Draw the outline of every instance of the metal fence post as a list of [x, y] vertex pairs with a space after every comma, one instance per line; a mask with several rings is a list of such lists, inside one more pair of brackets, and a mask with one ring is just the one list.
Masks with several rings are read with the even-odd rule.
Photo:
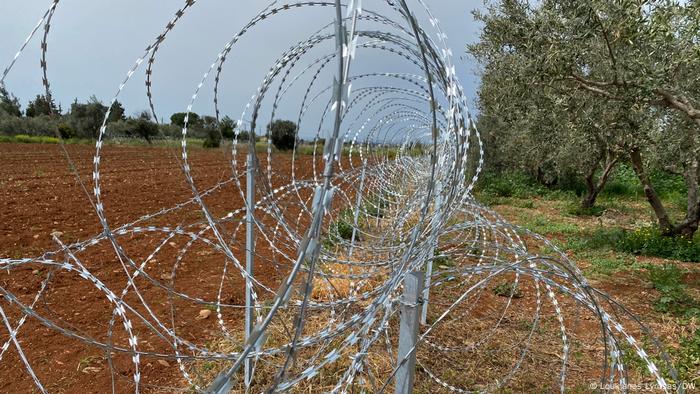
[[[252, 332], [253, 326], [253, 311], [254, 303], [252, 297], [252, 279], [254, 272], [254, 251], [255, 247], [254, 228], [255, 192], [255, 163], [256, 165], [255, 149], [254, 148], [248, 152], [246, 180], [246, 197], [247, 201], [246, 210], [246, 273], [247, 271], [245, 294], [245, 301], [246, 305], [245, 312], [245, 341], [247, 342]], [[244, 376], [246, 388], [252, 384], [253, 364], [251, 358], [246, 358], [244, 368]]]
[[424, 272], [415, 271], [407, 274], [404, 280], [404, 292], [402, 301], [400, 321], [399, 343], [395, 393], [398, 394], [412, 394], [415, 378], [416, 348], [415, 350], [418, 334], [420, 313], [418, 309], [422, 301], [421, 297], [425, 280], [425, 276]]
[[[427, 324], [427, 315], [428, 309], [430, 288], [433, 268], [434, 255], [435, 249], [433, 250], [426, 265], [425, 288], [425, 293], [422, 307], [421, 318], [420, 320], [423, 325]], [[437, 181], [435, 188], [435, 201], [434, 205], [435, 219], [436, 222], [440, 222], [440, 218], [442, 206], [442, 185], [440, 181]], [[434, 249], [437, 247], [437, 225], [433, 223], [433, 228], [431, 236], [434, 240], [435, 245]]]
[[356, 233], [358, 226], [358, 222], [362, 200], [362, 193], [364, 185], [365, 178], [366, 164], [366, 160], [364, 160], [360, 179], [360, 185], [357, 193], [356, 204], [354, 215], [354, 224], [352, 232], [351, 243], [349, 252], [348, 254], [351, 258], [353, 253], [356, 237]]

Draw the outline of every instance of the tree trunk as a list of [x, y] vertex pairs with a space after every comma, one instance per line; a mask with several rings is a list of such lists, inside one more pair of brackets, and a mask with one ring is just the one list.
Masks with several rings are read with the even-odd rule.
[[643, 161], [640, 152], [638, 148], [632, 148], [630, 152], [630, 157], [633, 168], [634, 171], [641, 183], [646, 197], [654, 212], [658, 221], [659, 227], [663, 235], [673, 235], [674, 229], [667, 212], [651, 183], [648, 175], [644, 169]]
[[581, 203], [582, 208], [592, 208], [595, 204], [596, 199], [598, 194], [595, 187], [593, 180], [593, 173], [588, 173], [585, 179], [586, 187], [586, 193]]
[[631, 161], [635, 172], [643, 186], [646, 197], [653, 209], [658, 220], [659, 227], [663, 235], [672, 236], [680, 236], [688, 238], [692, 238], [698, 229], [700, 222], [700, 164], [697, 158], [693, 158], [684, 171], [684, 177], [687, 188], [687, 205], [685, 218], [681, 223], [674, 225], [671, 221], [661, 201], [653, 187], [647, 174], [644, 170], [641, 155], [638, 149], [634, 148], [630, 153]]
[[687, 207], [684, 221], [674, 228], [674, 233], [691, 239], [698, 229], [700, 219], [700, 188], [699, 184], [700, 178], [700, 166], [697, 158], [693, 158], [686, 167], [683, 174], [687, 188]]
[[583, 208], [592, 208], [595, 204], [597, 197], [604, 187], [619, 158], [609, 153], [607, 153], [605, 167], [601, 175], [595, 183], [594, 177], [598, 164], [597, 162], [586, 176], [585, 180], [586, 184], [587, 192], [581, 203]]

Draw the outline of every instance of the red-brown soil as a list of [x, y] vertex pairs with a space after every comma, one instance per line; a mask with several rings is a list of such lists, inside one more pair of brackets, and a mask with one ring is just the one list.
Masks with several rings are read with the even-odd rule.
[[[70, 163], [58, 145], [18, 144], [0, 144], [0, 258], [37, 257], [48, 251], [57, 251], [61, 248], [51, 239], [54, 231], [65, 245], [90, 239], [103, 231], [92, 204], [92, 167], [94, 146], [67, 145]], [[153, 314], [179, 337], [201, 347], [221, 334], [215, 313], [205, 319], [198, 318], [205, 305], [171, 296], [156, 281], [191, 296], [214, 302], [218, 293], [225, 259], [220, 251], [196, 241], [182, 259], [173, 278], [172, 271], [178, 254], [191, 238], [177, 235], [169, 240], [164, 232], [118, 235], [117, 240], [128, 256], [138, 265], [163, 242], [162, 248], [143, 270], [154, 280], [136, 279], [136, 286]], [[189, 201], [193, 195], [181, 168], [180, 150], [171, 148], [106, 145], [101, 162], [101, 187], [106, 217], [112, 231], [145, 215]], [[47, 291], [34, 308], [37, 313], [66, 330], [102, 342], [109, 341], [108, 331], [114, 307], [94, 285], [76, 274], [34, 263], [0, 273], [0, 285], [28, 306], [50, 272], [51, 278]], [[67, 336], [30, 317], [17, 333], [17, 339], [40, 381], [49, 392], [74, 392], [95, 393], [112, 391], [112, 379], [105, 350]], [[75, 255], [86, 268], [118, 295], [127, 284], [127, 276], [111, 243], [104, 241]], [[202, 192], [230, 178], [233, 171], [230, 151], [194, 149], [188, 154], [196, 187]], [[175, 387], [183, 387], [183, 379], [174, 358], [164, 362], [141, 356], [142, 391], [171, 391]], [[32, 392], [37, 390], [12, 344], [0, 361], [0, 393]], [[219, 218], [243, 206], [238, 187], [232, 180], [203, 198], [212, 216]], [[204, 220], [198, 204], [190, 205], [142, 222], [139, 226], [181, 226], [189, 232], [198, 232], [202, 227], [187, 228], [189, 224]], [[159, 338], [133, 312], [128, 312], [142, 351], [173, 354], [172, 341]], [[272, 263], [285, 264], [263, 242], [259, 242], [257, 276], [275, 291], [281, 268]], [[113, 351], [116, 392], [132, 392], [134, 367], [130, 355]], [[243, 215], [236, 215], [230, 223], [220, 225], [236, 258], [244, 264], [244, 229], [238, 226]], [[243, 305], [244, 279], [229, 267], [222, 293], [222, 303]], [[274, 153], [272, 163], [274, 169], [273, 188], [288, 183], [291, 178], [291, 154]], [[153, 325], [155, 320], [131, 290], [124, 300]], [[299, 156], [295, 175], [299, 179], [312, 177], [311, 156]], [[14, 328], [22, 316], [21, 310], [1, 297], [0, 304]], [[117, 317], [112, 338], [116, 347], [128, 348], [128, 338], [121, 322]], [[239, 330], [242, 314], [232, 307], [223, 315], [231, 330]], [[296, 227], [299, 206], [284, 207], [283, 215]], [[10, 338], [5, 325], [0, 323], [0, 347]], [[80, 186], [70, 168], [76, 168], [89, 192], [89, 197]], [[237, 167], [243, 172], [246, 157], [239, 152]], [[288, 250], [286, 236], [278, 239], [281, 250]], [[67, 255], [60, 251], [53, 258], [62, 263]], [[267, 166], [267, 155], [259, 154], [262, 169]], [[275, 224], [274, 218], [263, 217], [263, 225]], [[308, 198], [310, 191], [304, 190], [301, 197]], [[171, 306], [177, 311], [171, 321]], [[213, 240], [212, 231], [203, 234]], [[182, 345], [179, 350], [191, 355]], [[270, 297], [261, 290], [260, 297]], [[240, 181], [245, 189], [245, 177]]]

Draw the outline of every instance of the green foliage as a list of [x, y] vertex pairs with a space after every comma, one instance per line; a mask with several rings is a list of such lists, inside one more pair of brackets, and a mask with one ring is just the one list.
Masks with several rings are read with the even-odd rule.
[[59, 107], [57, 107], [52, 97], [47, 98], [45, 95], [37, 95], [33, 101], [30, 101], [25, 112], [27, 117], [31, 117], [55, 115], [60, 115], [61, 111]]
[[[222, 137], [227, 140], [233, 140], [234, 136], [234, 132], [237, 124], [228, 116], [224, 116], [219, 123], [220, 132]], [[239, 140], [243, 140], [242, 135], [239, 135]], [[247, 141], [247, 132], [245, 138]]]
[[[669, 346], [667, 349], [668, 353], [681, 381], [688, 383], [693, 381], [697, 375], [698, 368], [700, 368], [700, 329], [696, 329], [680, 337], [678, 346]], [[633, 370], [637, 371], [644, 376], [651, 376], [646, 363], [628, 343], [621, 343], [622, 356], [622, 360], [626, 366]], [[647, 349], [654, 346], [648, 336], [644, 336], [640, 347]], [[659, 356], [649, 355], [651, 360], [658, 366], [666, 364]], [[663, 369], [660, 371], [668, 383], [677, 383], [672, 380], [670, 375], [667, 370]]]
[[[638, 197], [644, 196], [643, 188], [639, 180], [631, 167], [626, 163], [622, 163], [615, 168], [610, 180], [601, 194], [609, 196]], [[660, 197], [666, 198], [680, 194], [685, 198], [686, 190], [686, 186], [681, 175], [670, 173], [659, 168], [655, 168], [650, 171], [649, 176], [656, 191]]]
[[635, 197], [643, 195], [642, 187], [636, 175], [630, 166], [626, 163], [622, 163], [616, 167], [601, 194], [609, 196], [616, 196]]
[[[342, 240], [351, 240], [353, 231], [353, 220], [354, 216], [352, 210], [347, 209], [340, 212], [336, 220], [331, 223], [330, 228], [330, 233], [327, 239], [332, 245]], [[359, 234], [356, 234], [356, 240], [359, 240]]]
[[352, 224], [351, 224], [344, 220], [340, 220], [336, 222], [336, 234], [340, 237], [346, 240], [350, 240], [352, 236], [353, 228]]
[[221, 136], [218, 131], [219, 130], [213, 129], [209, 129], [207, 134], [207, 138], [204, 140], [203, 145], [204, 148], [218, 148], [220, 145], [221, 140]]
[[653, 285], [661, 294], [659, 298], [655, 301], [654, 307], [657, 311], [687, 317], [700, 317], [700, 304], [687, 293], [686, 288], [682, 281], [683, 273], [675, 264], [665, 264], [661, 266], [657, 265], [648, 265], [649, 279]]
[[28, 143], [43, 143], [50, 144], [59, 142], [58, 138], [54, 137], [42, 136], [32, 136], [24, 134], [20, 134], [12, 136], [0, 136], [0, 142]]
[[592, 232], [587, 232], [568, 239], [567, 248], [577, 251], [608, 249], [638, 255], [653, 256], [689, 262], [700, 262], [700, 241], [697, 236], [693, 240], [681, 237], [674, 237], [662, 235], [658, 229], [647, 227], [631, 231], [620, 229], [610, 229], [600, 228]]
[[[185, 123], [185, 118], [187, 114], [183, 112], [179, 112], [171, 115], [170, 119], [171, 123], [180, 127], [180, 128], [184, 127]], [[188, 118], [188, 127], [192, 127], [198, 125], [200, 122], [200, 116], [196, 113], [190, 111]]]
[[157, 136], [159, 131], [158, 125], [150, 120], [150, 115], [147, 111], [142, 111], [137, 118], [133, 119], [128, 119], [126, 123], [127, 131], [130, 135], [139, 137], [144, 138], [150, 145], [151, 141], [151, 138]]
[[61, 137], [61, 138], [66, 139], [75, 138], [77, 135], [75, 131], [71, 126], [70, 124], [66, 123], [59, 123], [57, 127], [59, 133]]
[[117, 100], [115, 100], [111, 107], [110, 115], [108, 119], [108, 122], [113, 122], [126, 120], [125, 111], [125, 110], [122, 104]]
[[682, 337], [678, 348], [673, 348], [670, 350], [671, 356], [674, 360], [674, 364], [678, 371], [680, 378], [686, 381], [697, 380], [697, 372], [700, 371], [700, 329], [696, 329], [690, 335]]
[[[644, 182], [648, 193], [670, 197], [676, 206], [697, 207], [699, 197], [684, 191], [696, 189], [700, 179], [698, 163], [700, 117], [696, 115], [700, 102], [700, 80], [696, 77], [700, 62], [697, 50], [697, 27], [700, 23], [700, 10], [696, 2], [679, 1], [625, 0], [556, 1], [500, 0], [487, 3], [486, 11], [475, 12], [475, 18], [484, 25], [479, 41], [468, 46], [468, 51], [484, 69], [478, 99], [479, 113], [478, 126], [486, 143], [486, 167], [499, 171], [523, 171], [544, 185], [588, 195], [587, 204], [591, 202], [607, 180], [602, 169], [613, 168], [618, 161], [633, 159], [635, 171], [622, 170]], [[643, 195], [639, 180], [634, 187], [625, 179], [618, 183], [614, 173], [608, 195]], [[655, 199], [651, 199], [660, 227], [674, 227]], [[685, 217], [694, 223], [700, 222], [698, 211], [688, 207]], [[683, 231], [692, 231], [694, 227], [689, 225]]]
[[24, 134], [31, 135], [56, 136], [57, 130], [57, 125], [60, 118], [48, 116], [38, 116], [36, 117], [0, 117], [0, 134], [9, 135]]
[[206, 133], [206, 138], [203, 143], [203, 148], [219, 148], [222, 137], [221, 126], [215, 117], [209, 116], [205, 116], [202, 118], [201, 125]]
[[69, 117], [71, 125], [80, 137], [87, 138], [96, 138], [99, 133], [99, 129], [101, 126], [107, 113], [108, 107], [102, 104], [95, 96], [91, 96], [87, 103], [79, 103], [76, 99], [71, 105]]
[[272, 144], [279, 150], [291, 150], [294, 146], [296, 142], [297, 126], [294, 122], [286, 120], [275, 120], [268, 125], [267, 127]]
[[2, 86], [0, 86], [0, 116], [4, 115], [6, 116], [19, 117], [22, 115], [21, 106], [18, 99], [13, 95], [12, 95]]
[[389, 201], [378, 196], [368, 199], [363, 206], [363, 210], [367, 216], [382, 218], [384, 217], [385, 211], [389, 205]]
[[622, 235], [617, 242], [616, 246], [618, 250], [635, 254], [655, 256], [683, 261], [696, 262], [700, 262], [700, 242], [696, 239], [689, 239], [682, 237], [674, 237], [662, 235], [658, 229], [646, 227], [632, 231], [624, 231]]
[[322, 153], [323, 147], [316, 146], [314, 151], [314, 147], [313, 145], [303, 144], [296, 144], [298, 145], [294, 148], [295, 150], [295, 154], [300, 155], [313, 155], [315, 151], [317, 155]]
[[208, 138], [203, 141], [203, 145], [201, 145], [205, 148], [216, 148], [220, 147], [220, 139], [219, 139]]
[[443, 254], [440, 250], [436, 249], [434, 251], [433, 266], [440, 268], [447, 268], [454, 267], [455, 263], [453, 259], [449, 256]]
[[552, 221], [542, 215], [538, 215], [533, 218], [528, 215], [527, 218], [522, 221], [522, 225], [529, 230], [539, 234], [578, 234], [580, 230], [578, 226], [574, 224], [565, 222], [558, 222]]
[[629, 260], [624, 258], [612, 256], [612, 257], [593, 256], [589, 259], [591, 264], [591, 271], [596, 274], [603, 275], [609, 275], [623, 270], [629, 266]]
[[595, 216], [597, 217], [602, 215], [605, 211], [605, 207], [597, 205], [590, 207], [583, 207], [580, 203], [576, 202], [576, 203], [570, 205], [567, 210], [568, 214], [576, 216]]
[[522, 298], [523, 294], [515, 282], [502, 282], [493, 288], [493, 293], [499, 296], [503, 297]]
[[542, 196], [548, 192], [547, 188], [537, 184], [537, 182], [527, 175], [521, 172], [507, 172], [502, 174], [490, 173], [486, 173], [481, 177], [477, 186], [477, 191], [486, 195], [498, 197], [510, 197], [527, 198], [535, 196]]

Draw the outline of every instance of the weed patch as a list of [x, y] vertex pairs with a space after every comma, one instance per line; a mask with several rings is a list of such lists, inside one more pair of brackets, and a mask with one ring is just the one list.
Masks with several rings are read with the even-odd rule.
[[573, 203], [569, 205], [566, 211], [569, 215], [578, 216], [593, 216], [597, 217], [602, 215], [606, 209], [604, 206], [599, 205], [595, 205], [591, 207], [584, 207], [580, 205], [582, 204], [578, 203]]
[[617, 248], [622, 251], [628, 252], [634, 254], [655, 256], [689, 262], [700, 262], [700, 242], [696, 239], [694, 240], [681, 237], [671, 237], [662, 235], [657, 229], [651, 228], [644, 228], [633, 231], [629, 231], [623, 232], [622, 236], [617, 243]]
[[522, 298], [523, 294], [515, 282], [504, 282], [499, 284], [493, 289], [493, 293], [499, 296], [503, 297]]
[[654, 309], [663, 313], [670, 313], [677, 316], [690, 317], [700, 317], [700, 303], [687, 293], [686, 288], [682, 281], [683, 272], [675, 264], [666, 264], [661, 266], [651, 265], [647, 267], [648, 271], [649, 279], [653, 285], [661, 294], [659, 298], [655, 301]]

